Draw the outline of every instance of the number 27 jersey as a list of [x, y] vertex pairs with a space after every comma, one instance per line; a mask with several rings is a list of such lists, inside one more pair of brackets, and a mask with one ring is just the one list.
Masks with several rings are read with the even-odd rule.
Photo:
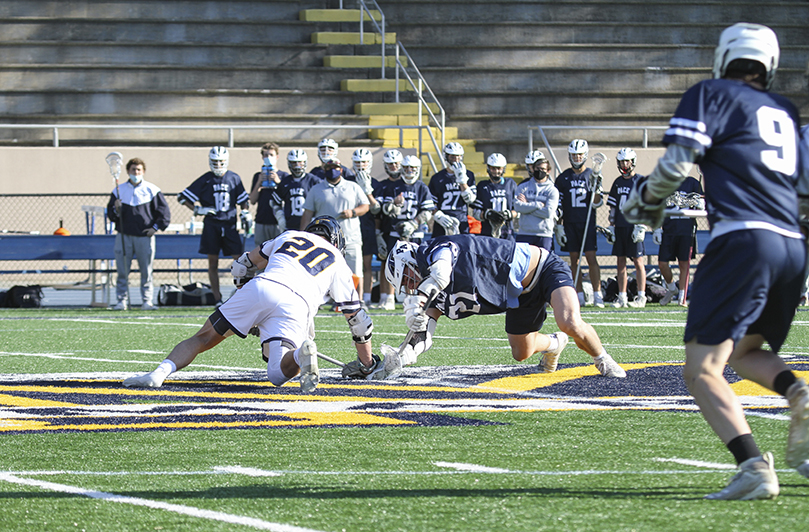
[[340, 251], [322, 238], [311, 233], [299, 231], [287, 231], [278, 237], [263, 244], [261, 253], [268, 258], [268, 263], [264, 271], [258, 277], [272, 280], [289, 288], [303, 298], [310, 307], [310, 315], [314, 316], [328, 294], [345, 311], [358, 310], [360, 302], [353, 283], [352, 272]]

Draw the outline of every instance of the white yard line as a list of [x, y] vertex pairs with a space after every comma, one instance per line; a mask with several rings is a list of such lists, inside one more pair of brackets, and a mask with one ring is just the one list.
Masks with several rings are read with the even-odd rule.
[[212, 469], [217, 472], [236, 474], [241, 474], [253, 477], [267, 477], [282, 476], [282, 474], [277, 472], [238, 466], [217, 466]]
[[269, 530], [277, 532], [318, 532], [313, 529], [304, 528], [265, 521], [258, 519], [180, 505], [145, 499], [118, 495], [111, 493], [85, 489], [73, 486], [23, 478], [6, 473], [0, 473], [0, 480], [15, 484], [29, 486], [47, 490], [84, 496], [95, 499], [127, 504], [162, 510], [193, 517], [246, 526], [262, 530]]
[[655, 458], [654, 460], [658, 462], [668, 462], [697, 467], [716, 469], [726, 469], [731, 470], [736, 469], [736, 466], [731, 464], [716, 463], [685, 459], [673, 458]]
[[489, 467], [472, 464], [447, 462], [434, 462], [434, 466], [450, 468], [460, 471], [487, 473], [510, 473], [511, 471], [506, 469]]

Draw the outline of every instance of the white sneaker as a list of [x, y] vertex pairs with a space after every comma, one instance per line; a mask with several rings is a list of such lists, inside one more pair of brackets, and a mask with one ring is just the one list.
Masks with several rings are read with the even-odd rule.
[[626, 371], [617, 364], [609, 354], [605, 354], [598, 359], [594, 360], [594, 363], [599, 372], [605, 377], [616, 378], [626, 378]]
[[604, 300], [602, 295], [598, 293], [594, 293], [594, 303], [595, 307], [601, 308], [605, 308]]
[[635, 297], [633, 301], [629, 302], [628, 301], [628, 306], [634, 308], [645, 308], [647, 299], [645, 295], [640, 297], [640, 295]]
[[128, 304], [126, 300], [120, 300], [115, 305], [110, 308], [113, 310], [120, 311], [124, 311], [128, 309]]
[[787, 389], [786, 397], [790, 405], [791, 417], [785, 461], [791, 467], [797, 468], [809, 459], [809, 387], [801, 378]]
[[626, 308], [628, 307], [628, 303], [626, 299], [624, 299], [618, 298], [615, 302], [611, 303], [614, 308]]
[[775, 498], [780, 492], [778, 481], [774, 468], [772, 454], [768, 452], [763, 455], [749, 459], [740, 464], [740, 471], [732, 478], [727, 487], [718, 492], [706, 495], [704, 499], [721, 500], [751, 500]]
[[678, 295], [678, 291], [676, 289], [673, 291], [667, 289], [666, 293], [665, 294], [661, 299], [659, 303], [661, 304], [659, 305], [667, 305]]
[[306, 340], [302, 345], [299, 352], [299, 359], [301, 364], [300, 383], [301, 388], [304, 393], [310, 393], [315, 390], [319, 382], [319, 372], [317, 356], [317, 348], [314, 342], [310, 340]]
[[158, 308], [154, 305], [149, 301], [144, 301], [141, 307], [142, 310], [155, 310]]
[[131, 377], [124, 380], [122, 384], [126, 387], [153, 388], [157, 388], [162, 387], [163, 381], [158, 379], [152, 372], [145, 374]]
[[388, 297], [384, 304], [380, 304], [379, 308], [385, 310], [387, 310], [392, 311], [396, 309], [396, 301], [394, 297]]
[[556, 371], [559, 357], [561, 353], [569, 342], [569, 338], [567, 334], [562, 332], [559, 332], [548, 335], [557, 339], [558, 345], [556, 349], [543, 352], [543, 357], [538, 366], [538, 373], [551, 373]]

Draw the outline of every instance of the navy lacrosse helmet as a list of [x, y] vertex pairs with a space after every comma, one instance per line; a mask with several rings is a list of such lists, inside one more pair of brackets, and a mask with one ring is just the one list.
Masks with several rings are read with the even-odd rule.
[[304, 231], [312, 233], [322, 237], [333, 245], [343, 254], [345, 253], [346, 240], [342, 229], [338, 222], [333, 217], [326, 215], [315, 217], [305, 228]]

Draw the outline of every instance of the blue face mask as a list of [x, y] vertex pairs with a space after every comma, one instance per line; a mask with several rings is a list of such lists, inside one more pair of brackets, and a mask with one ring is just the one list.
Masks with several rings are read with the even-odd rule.
[[133, 185], [137, 185], [141, 183], [143, 179], [141, 175], [136, 175], [132, 174], [130, 175], [129, 176], [129, 180]]

